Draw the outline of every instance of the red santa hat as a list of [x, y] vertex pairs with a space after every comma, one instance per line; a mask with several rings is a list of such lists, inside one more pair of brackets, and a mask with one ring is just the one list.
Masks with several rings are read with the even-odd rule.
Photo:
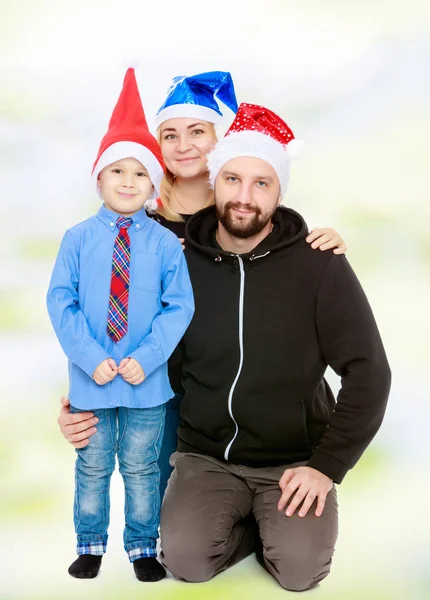
[[233, 158], [242, 157], [250, 157], [257, 158], [267, 161], [274, 169], [279, 179], [281, 195], [285, 193], [289, 181], [290, 163], [293, 154], [290, 150], [296, 141], [293, 133], [289, 126], [275, 113], [264, 107], [251, 104], [241, 103], [235, 118], [224, 138], [218, 142], [208, 156], [209, 178], [212, 188], [222, 167]]
[[108, 130], [103, 138], [92, 170], [97, 192], [100, 196], [100, 189], [97, 185], [97, 178], [102, 169], [118, 160], [131, 157], [137, 159], [147, 170], [152, 183], [155, 189], [154, 196], [158, 196], [161, 182], [165, 169], [159, 144], [155, 138], [149, 131], [137, 85], [134, 69], [130, 68], [126, 71], [122, 90], [109, 122]]

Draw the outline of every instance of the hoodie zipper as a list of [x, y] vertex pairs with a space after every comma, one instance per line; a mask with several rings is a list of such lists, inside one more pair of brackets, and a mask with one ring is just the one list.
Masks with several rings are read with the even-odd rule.
[[239, 308], [239, 342], [240, 358], [237, 373], [229, 393], [228, 400], [228, 407], [229, 413], [235, 425], [236, 429], [235, 434], [225, 450], [224, 457], [228, 462], [230, 449], [238, 434], [238, 425], [234, 417], [232, 409], [232, 402], [233, 394], [242, 370], [244, 354], [243, 347], [243, 319], [244, 297], [244, 291], [245, 275], [242, 258], [237, 255], [240, 272], [240, 285]]

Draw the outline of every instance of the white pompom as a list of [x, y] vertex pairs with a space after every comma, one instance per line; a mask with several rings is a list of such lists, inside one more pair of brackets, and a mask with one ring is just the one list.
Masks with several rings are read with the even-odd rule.
[[305, 148], [306, 144], [303, 140], [299, 140], [294, 138], [287, 144], [286, 149], [289, 157], [292, 161], [299, 158], [303, 155]]
[[158, 206], [158, 203], [157, 198], [150, 198], [144, 203], [144, 207], [147, 212], [151, 213], [155, 213]]

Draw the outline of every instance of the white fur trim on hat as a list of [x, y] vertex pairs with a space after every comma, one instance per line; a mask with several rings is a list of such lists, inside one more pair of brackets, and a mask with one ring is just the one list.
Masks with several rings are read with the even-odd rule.
[[161, 110], [155, 117], [155, 125], [157, 129], [165, 121], [172, 118], [194, 118], [213, 123], [219, 123], [223, 122], [223, 117], [211, 108], [195, 104], [174, 104], [176, 105], [171, 105]]
[[100, 157], [93, 172], [93, 178], [97, 194], [102, 198], [100, 188], [97, 183], [99, 173], [107, 166], [119, 160], [127, 158], [134, 158], [141, 162], [147, 171], [155, 189], [151, 197], [158, 197], [160, 190], [160, 186], [164, 173], [162, 168], [159, 162], [149, 149], [142, 145], [135, 142], [118, 142], [113, 144], [106, 149]]
[[249, 157], [261, 159], [269, 163], [274, 169], [279, 179], [281, 195], [285, 193], [288, 185], [290, 170], [290, 159], [286, 147], [268, 135], [257, 131], [241, 131], [231, 133], [218, 142], [208, 156], [208, 162], [209, 178], [210, 184], [214, 187], [215, 181], [221, 169], [226, 163], [234, 158], [243, 157]]

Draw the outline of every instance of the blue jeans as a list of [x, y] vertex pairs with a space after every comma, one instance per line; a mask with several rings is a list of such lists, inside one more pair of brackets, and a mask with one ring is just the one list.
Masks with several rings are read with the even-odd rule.
[[169, 400], [166, 406], [166, 412], [164, 433], [159, 460], [160, 474], [160, 497], [162, 502], [168, 481], [173, 469], [169, 461], [172, 454], [177, 450], [178, 440], [177, 432], [180, 422], [180, 405], [184, 395], [179, 393]]
[[[123, 478], [125, 489], [125, 515], [124, 546], [131, 562], [141, 557], [156, 556], [160, 508], [159, 482], [160, 476], [158, 461], [164, 429], [165, 404], [150, 408], [134, 409], [121, 407], [91, 411], [99, 418], [96, 433], [85, 448], [76, 450], [74, 520], [77, 537], [77, 553], [102, 555], [106, 550], [108, 535], [110, 504], [110, 479], [115, 467], [115, 456], [118, 456], [119, 470]], [[71, 412], [84, 412], [78, 409], [71, 407]]]

